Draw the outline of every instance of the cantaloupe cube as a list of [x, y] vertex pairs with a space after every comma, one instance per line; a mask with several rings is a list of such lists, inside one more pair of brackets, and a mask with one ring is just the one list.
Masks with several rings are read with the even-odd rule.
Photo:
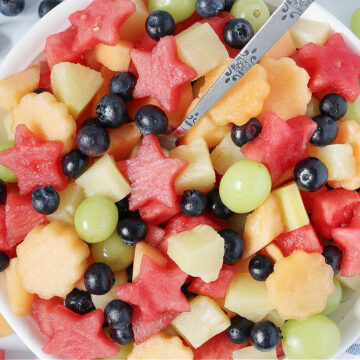
[[296, 46], [292, 37], [290, 31], [287, 31], [263, 57], [263, 59], [268, 58], [279, 59], [283, 57], [290, 57], [296, 53]]
[[233, 360], [276, 360], [278, 359], [276, 351], [276, 349], [269, 351], [265, 352], [258, 350], [253, 346], [250, 346], [237, 350], [233, 352]]
[[203, 76], [195, 81], [192, 86], [193, 96], [195, 98], [197, 98], [199, 94], [201, 89], [203, 86], [205, 82], [205, 77]]
[[284, 256], [281, 250], [276, 244], [276, 243], [273, 242], [263, 248], [262, 253], [270, 257], [275, 262], [276, 262], [284, 257]]
[[25, 239], [17, 248], [17, 259], [16, 269], [24, 289], [29, 292], [35, 294], [44, 299], [49, 299], [55, 296], [64, 297], [72, 290], [75, 284], [81, 277], [84, 273], [87, 267], [87, 259], [90, 254], [88, 245], [79, 238], [73, 227], [60, 222], [52, 222], [51, 224], [39, 226], [29, 232]]
[[54, 65], [51, 74], [51, 85], [54, 95], [67, 106], [70, 112], [74, 116], [75, 120], [86, 107], [102, 85], [104, 81], [100, 73], [80, 64], [76, 64], [65, 62]]
[[91, 49], [85, 51], [83, 55], [84, 60], [86, 65], [87, 66], [94, 70], [99, 71], [100, 69], [103, 65], [97, 60], [95, 52], [95, 48], [91, 48]]
[[147, 256], [148, 257], [155, 263], [161, 267], [165, 268], [167, 263], [167, 259], [161, 254], [161, 252], [154, 247], [144, 242], [139, 242], [141, 243], [136, 244], [135, 249], [132, 278], [134, 279], [139, 275], [143, 256]]
[[281, 205], [275, 195], [270, 194], [267, 200], [251, 214], [247, 217], [244, 230], [244, 234], [245, 246], [243, 256], [244, 260], [262, 249], [269, 244], [279, 235], [284, 232], [284, 225], [281, 213]]
[[11, 111], [15, 105], [19, 103], [22, 97], [38, 88], [39, 84], [40, 76], [40, 64], [36, 64], [23, 71], [10, 76], [0, 81], [0, 101], [3, 106], [7, 111]]
[[9, 325], [1, 314], [0, 315], [0, 338], [8, 336], [12, 334], [13, 332], [12, 328]]
[[200, 225], [189, 231], [185, 231], [172, 236], [168, 240], [168, 256], [185, 272], [194, 277], [200, 277], [206, 282], [211, 282], [216, 280], [223, 264], [224, 248], [224, 240], [217, 232], [207, 225]]
[[284, 224], [284, 232], [289, 232], [309, 224], [309, 218], [305, 208], [301, 197], [300, 192], [294, 181], [274, 191], [273, 193], [279, 201], [283, 220]]
[[188, 161], [189, 164], [186, 168], [177, 178], [175, 182], [175, 192], [180, 195], [186, 190], [196, 189], [206, 193], [213, 189], [215, 182], [215, 172], [210, 157], [209, 151], [206, 143], [204, 139], [200, 138], [187, 145], [178, 146], [169, 152], [169, 157], [174, 158], [182, 158]]
[[9, 113], [3, 117], [1, 122], [2, 122], [3, 127], [2, 131], [2, 135], [4, 140], [4, 142], [10, 140], [14, 140], [15, 138], [15, 133], [12, 128], [13, 119], [12, 114], [13, 113]]
[[119, 201], [126, 197], [131, 191], [130, 185], [118, 169], [112, 156], [106, 154], [98, 160], [75, 181], [81, 187], [82, 187], [87, 197], [98, 195], [107, 197], [115, 202]]
[[17, 271], [18, 258], [12, 258], [9, 265], [5, 272], [4, 271], [6, 284], [9, 299], [10, 307], [14, 315], [19, 316], [25, 316], [30, 314], [32, 310], [32, 304], [34, 295], [26, 291], [23, 286], [21, 277]]
[[48, 220], [53, 221], [60, 221], [65, 223], [69, 225], [74, 225], [74, 220], [73, 222], [75, 212], [78, 207], [85, 198], [85, 195], [83, 190], [80, 186], [75, 183], [70, 183], [64, 190], [60, 192], [60, 203], [58, 209], [52, 214], [48, 216]]
[[197, 348], [210, 339], [223, 331], [230, 326], [230, 321], [216, 302], [208, 297], [204, 296], [198, 296], [190, 301], [191, 311], [189, 312], [185, 312], [177, 316], [172, 323], [172, 325], [176, 330], [192, 347]]
[[24, 124], [38, 137], [45, 141], [57, 140], [63, 142], [64, 146], [63, 151], [65, 153], [73, 149], [75, 141], [76, 124], [66, 105], [58, 101], [55, 96], [48, 92], [44, 92], [40, 94], [34, 93], [26, 95], [21, 99], [20, 104], [15, 107], [12, 113], [13, 119], [12, 126], [12, 130], [15, 131], [17, 125]]
[[254, 280], [249, 273], [237, 273], [233, 279], [227, 291], [225, 302], [225, 307], [234, 312], [252, 321], [256, 322], [264, 318], [273, 309], [269, 304], [267, 299], [268, 293], [265, 282], [262, 282]]

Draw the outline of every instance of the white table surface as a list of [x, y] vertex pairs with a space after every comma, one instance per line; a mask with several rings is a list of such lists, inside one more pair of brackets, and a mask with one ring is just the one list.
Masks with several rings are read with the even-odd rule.
[[[26, 0], [26, 6], [24, 11], [19, 17], [9, 18], [0, 14], [0, 61], [4, 57], [15, 42], [21, 37], [23, 33], [27, 31], [38, 18], [37, 11], [38, 6], [41, 0]], [[317, 2], [327, 9], [340, 19], [344, 23], [349, 26], [352, 13], [358, 8], [360, 7], [360, 0], [317, 0]], [[34, 355], [28, 350], [18, 337], [14, 334], [5, 338], [0, 338], [0, 349], [5, 349], [5, 359], [35, 359]], [[77, 1], [75, 0], [66, 0], [69, 1]]]

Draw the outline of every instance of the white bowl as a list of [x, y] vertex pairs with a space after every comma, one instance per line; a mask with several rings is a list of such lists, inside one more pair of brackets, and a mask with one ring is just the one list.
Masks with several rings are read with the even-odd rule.
[[[84, 8], [91, 3], [92, 0], [67, 0], [62, 3], [35, 24], [26, 34], [14, 47], [3, 62], [0, 71], [0, 79], [22, 70], [26, 68], [34, 62], [43, 52], [46, 39], [49, 35], [64, 30], [70, 26], [68, 19], [69, 15], [75, 11]], [[42, 348], [46, 340], [31, 317], [17, 317], [13, 315], [10, 309], [3, 275], [0, 275], [0, 311], [14, 330], [35, 355], [41, 359], [55, 359], [54, 357], [43, 353]], [[342, 340], [340, 348], [335, 357], [340, 355], [360, 336], [360, 298], [358, 293], [350, 293], [337, 311], [332, 317], [338, 324], [341, 330], [342, 336]], [[320, 6], [314, 3], [303, 16], [310, 19], [327, 21], [330, 25], [333, 31], [342, 33], [349, 47], [355, 52], [360, 55], [360, 40], [342, 23]], [[277, 0], [268, 0], [269, 3], [276, 4]]]

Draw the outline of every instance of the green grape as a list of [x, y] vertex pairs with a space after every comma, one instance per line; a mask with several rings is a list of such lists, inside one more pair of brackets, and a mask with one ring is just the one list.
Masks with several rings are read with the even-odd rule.
[[175, 23], [177, 23], [185, 20], [192, 16], [195, 11], [196, 0], [149, 0], [148, 3], [149, 11], [152, 12], [156, 10], [164, 10], [168, 12], [173, 16]]
[[134, 253], [135, 247], [124, 244], [120, 236], [115, 231], [109, 238], [104, 241], [97, 243], [92, 245], [91, 250], [93, 258], [97, 262], [102, 262], [106, 264], [111, 267], [114, 272], [123, 270], [127, 268], [133, 261], [134, 257]]
[[234, 212], [239, 213], [247, 213], [255, 209], [263, 203], [270, 193], [272, 184], [268, 170], [263, 164], [254, 162], [249, 160], [241, 160], [230, 167], [226, 172], [221, 180], [219, 189], [221, 199], [228, 208]]
[[234, 17], [238, 18], [242, 18], [248, 21], [252, 26], [256, 33], [269, 18], [270, 14], [269, 9], [263, 0], [237, 0], [234, 4], [231, 9], [231, 13]]
[[294, 320], [287, 321], [281, 328], [282, 335], [283, 337], [282, 344], [284, 352], [287, 358], [292, 359], [325, 359], [329, 358], [338, 350], [341, 340], [341, 335], [338, 326], [331, 320], [323, 315], [319, 314], [301, 322]]
[[353, 14], [351, 18], [351, 28], [353, 32], [356, 36], [360, 38], [360, 8], [353, 13]]
[[326, 307], [322, 313], [324, 315], [328, 315], [333, 313], [337, 309], [341, 302], [342, 298], [342, 288], [338, 279], [334, 278], [334, 283], [335, 289], [333, 294], [328, 298], [327, 305]]
[[307, 109], [306, 116], [310, 118], [314, 118], [316, 116], [320, 115], [320, 101], [314, 97], [312, 97], [311, 100], [308, 105]]
[[356, 120], [360, 125], [360, 96], [352, 103], [348, 103], [348, 110], [342, 120]]
[[[15, 183], [17, 182], [17, 178], [15, 174], [9, 169], [4, 166], [0, 165], [0, 179], [4, 181], [5, 182]], [[0, 152], [7, 149], [12, 148], [14, 145], [14, 141], [9, 141], [0, 144]]]
[[83, 240], [89, 243], [95, 243], [103, 241], [110, 237], [113, 233], [117, 225], [118, 219], [118, 213], [116, 205], [108, 198], [100, 196], [94, 196], [86, 199], [80, 204], [75, 213], [74, 222], [76, 231]]

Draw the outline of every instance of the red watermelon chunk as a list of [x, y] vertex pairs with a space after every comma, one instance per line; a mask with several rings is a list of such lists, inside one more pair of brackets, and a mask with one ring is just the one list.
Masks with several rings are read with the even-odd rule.
[[178, 313], [190, 311], [190, 306], [185, 296], [181, 291], [181, 287], [185, 282], [187, 278], [187, 274], [182, 271], [175, 263], [169, 261], [167, 267], [163, 268], [159, 266], [146, 256], [143, 256], [140, 269], [140, 273], [133, 283], [128, 283], [120, 285], [116, 291], [116, 295], [122, 300], [132, 304], [138, 306], [142, 317], [146, 320], [152, 321], [156, 320], [163, 314], [167, 312], [176, 312]]
[[329, 191], [329, 189], [325, 186], [314, 192], [309, 192], [301, 190], [300, 191], [303, 202], [307, 213], [312, 214], [314, 205], [315, 199], [319, 194], [324, 193]]
[[13, 148], [5, 150], [0, 153], [0, 164], [7, 167], [13, 171], [17, 175], [19, 189], [22, 194], [27, 194], [33, 191], [38, 186], [51, 185], [57, 190], [63, 190], [67, 184], [67, 179], [62, 170], [61, 163], [61, 153], [64, 145], [58, 141], [43, 141], [38, 138], [24, 125], [18, 125], [16, 128], [15, 139], [15, 143]]
[[218, 277], [215, 281], [208, 283], [204, 282], [201, 278], [194, 278], [188, 288], [188, 291], [201, 295], [207, 296], [215, 300], [220, 299], [225, 297], [228, 288], [235, 274], [236, 269], [232, 266], [224, 264], [220, 272]]
[[199, 22], [204, 19], [195, 11], [191, 17], [187, 19], [176, 24], [175, 27], [174, 31], [174, 35], [176, 35], [187, 29], [196, 23]]
[[0, 360], [5, 360], [5, 354], [4, 350], [1, 350], [0, 348]]
[[350, 226], [352, 228], [360, 228], [360, 205], [358, 205], [354, 208], [353, 213], [353, 217], [351, 221]]
[[353, 212], [360, 202], [360, 196], [357, 192], [344, 189], [333, 189], [333, 190], [319, 194], [315, 199], [311, 221], [316, 231], [321, 235], [328, 239], [331, 239], [331, 233], [333, 229], [349, 225], [353, 217]]
[[289, 256], [295, 251], [302, 250], [308, 253], [317, 252], [322, 253], [323, 248], [319, 239], [312, 225], [310, 224], [304, 226], [287, 233], [283, 233], [274, 240], [281, 250], [284, 256]]
[[309, 156], [307, 145], [309, 141], [316, 129], [316, 123], [305, 116], [301, 116], [285, 121], [270, 111], [266, 117], [262, 131], [258, 137], [252, 141], [244, 145], [241, 149], [242, 153], [249, 159], [254, 161], [263, 163], [269, 171], [273, 182], [277, 181], [285, 171], [293, 167], [301, 160]]
[[151, 223], [156, 225], [163, 224], [181, 211], [180, 206], [179, 199], [176, 203], [175, 206], [169, 207], [156, 200], [152, 200], [148, 202], [143, 206], [139, 210], [140, 214], [143, 220]]
[[157, 42], [150, 37], [146, 31], [145, 31], [134, 44], [134, 48], [136, 49], [140, 49], [148, 51], [150, 51], [156, 46]]
[[7, 248], [6, 239], [6, 231], [5, 212], [5, 207], [4, 205], [0, 205], [0, 250], [3, 251]]
[[147, 226], [148, 232], [147, 230], [147, 235], [144, 241], [148, 244], [154, 247], [157, 247], [158, 245], [162, 240], [164, 236], [165, 232], [165, 230], [159, 227], [148, 223]]
[[164, 109], [170, 113], [178, 110], [180, 103], [180, 96], [183, 85], [190, 82], [196, 78], [197, 74], [195, 70], [182, 62], [180, 61], [177, 51], [175, 36], [168, 36], [161, 39], [151, 51], [136, 49], [130, 50], [131, 59], [135, 66], [139, 76], [133, 95], [135, 99], [140, 98], [151, 97], [155, 98]]

